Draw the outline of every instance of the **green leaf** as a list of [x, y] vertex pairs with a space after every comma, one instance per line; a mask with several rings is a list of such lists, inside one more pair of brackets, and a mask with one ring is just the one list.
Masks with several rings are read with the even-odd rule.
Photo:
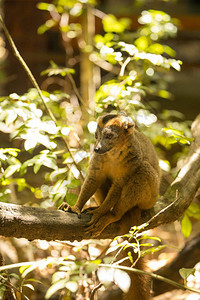
[[51, 11], [55, 9], [55, 6], [52, 4], [42, 2], [37, 4], [37, 8], [41, 10]]
[[42, 165], [43, 164], [35, 163], [34, 167], [33, 168], [34, 173], [37, 174]]
[[179, 271], [180, 276], [185, 280], [187, 280], [187, 279], [190, 275], [194, 275], [195, 271], [195, 268], [191, 269], [193, 268], [181, 268]]
[[128, 253], [128, 255], [129, 259], [132, 265], [134, 263], [133, 258], [130, 250]]
[[191, 203], [187, 211], [191, 213], [192, 214], [200, 213], [200, 206], [196, 203], [192, 202], [194, 203]]
[[131, 281], [130, 277], [127, 272], [123, 271], [124, 270], [117, 269], [116, 271], [115, 269], [114, 276], [114, 281], [124, 293], [127, 293], [128, 292], [130, 287]]
[[41, 281], [33, 278], [30, 278], [26, 280], [28, 282], [29, 281], [37, 283], [43, 284]]
[[21, 266], [19, 269], [19, 273], [22, 274], [23, 274], [23, 273], [26, 269], [30, 268], [31, 265], [26, 266], [28, 265], [24, 266]]
[[138, 241], [145, 239], [150, 239], [155, 240], [161, 242], [161, 239], [159, 237], [155, 237], [149, 236], [145, 234], [146, 235], [144, 235], [140, 238], [138, 238]]
[[11, 176], [16, 172], [19, 171], [20, 167], [21, 167], [21, 163], [20, 162], [17, 164], [8, 166], [3, 175], [4, 175], [5, 178], [7, 178]]
[[185, 212], [184, 216], [181, 221], [181, 230], [185, 238], [188, 238], [192, 230], [192, 224], [187, 214]]
[[106, 268], [102, 267], [98, 269], [97, 274], [100, 281], [107, 285], [109, 283], [113, 281], [114, 279], [114, 269], [110, 268]]
[[50, 61], [51, 67], [43, 71], [42, 71], [41, 75], [43, 76], [44, 75], [52, 76], [56, 75], [60, 75], [64, 77], [68, 74], [74, 74], [75, 72], [75, 70], [71, 68], [62, 67], [58, 67], [58, 65], [54, 63], [56, 62]]
[[141, 252], [141, 256], [144, 256], [150, 253], [154, 253], [159, 251], [165, 248], [167, 246], [165, 245], [160, 245], [158, 246], [152, 247], [146, 250], [142, 251]]
[[3, 153], [7, 153], [15, 157], [19, 156], [18, 155], [18, 153], [22, 150], [15, 148], [6, 148], [1, 150], [3, 150]]
[[26, 287], [34, 291], [35, 290], [34, 286], [28, 283], [23, 284], [23, 287]]
[[150, 243], [141, 243], [140, 246], [143, 247], [151, 247], [153, 245]]
[[20, 273], [23, 275], [21, 275], [23, 279], [24, 278], [27, 276], [27, 275], [38, 267], [37, 263], [33, 263], [32, 265], [22, 269]]
[[98, 265], [98, 264], [93, 262], [89, 262], [86, 266], [85, 269], [87, 274], [91, 274], [92, 272], [97, 270], [99, 266]]
[[57, 23], [55, 20], [51, 19], [50, 19], [46, 21], [45, 24], [42, 25], [38, 28], [37, 33], [41, 35], [42, 34], [43, 34], [47, 31], [58, 24]]
[[47, 291], [46, 296], [45, 294], [45, 299], [48, 299], [55, 293], [59, 290], [65, 288], [67, 281], [66, 279], [62, 279], [64, 280], [60, 280], [52, 285], [51, 286]]
[[182, 61], [178, 60], [179, 61], [172, 59], [170, 59], [168, 60], [170, 64], [175, 70], [180, 71], [181, 69]]
[[172, 128], [170, 125], [169, 128], [162, 128], [162, 131], [166, 132], [169, 136], [169, 139], [168, 137], [167, 142], [172, 144], [173, 143], [179, 142], [183, 144], [190, 144], [193, 139], [194, 138], [189, 138], [185, 136], [184, 135], [183, 131], [181, 130], [179, 130]]
[[14, 273], [10, 273], [9, 276], [11, 276], [18, 280], [20, 280], [20, 276], [18, 274]]
[[102, 22], [103, 24], [104, 30], [107, 32], [112, 32], [121, 33], [125, 31], [130, 25], [130, 20], [126, 18], [121, 18], [123, 19], [117, 20], [117, 18], [113, 15], [109, 14], [104, 18]]
[[79, 180], [74, 178], [75, 179], [71, 179], [69, 183], [67, 183], [67, 187], [73, 189], [77, 188], [77, 187], [81, 185], [79, 184], [81, 184]]
[[67, 193], [66, 196], [66, 202], [70, 205], [72, 206], [76, 203], [77, 199], [77, 195], [76, 195], [72, 193]]
[[77, 291], [78, 287], [78, 283], [75, 281], [67, 281], [66, 285], [65, 286], [67, 289], [73, 293], [75, 293]]
[[26, 172], [28, 166], [33, 166], [35, 175], [39, 170], [42, 165], [52, 169], [57, 169], [58, 167], [55, 159], [49, 150], [43, 150], [45, 151], [41, 151], [40, 154], [37, 155], [32, 158], [33, 159], [28, 160], [22, 165], [21, 170], [22, 173]]
[[192, 202], [194, 203], [191, 203], [189, 207], [186, 212], [187, 212], [188, 216], [191, 217], [196, 218], [194, 219], [200, 220], [200, 206], [196, 203]]

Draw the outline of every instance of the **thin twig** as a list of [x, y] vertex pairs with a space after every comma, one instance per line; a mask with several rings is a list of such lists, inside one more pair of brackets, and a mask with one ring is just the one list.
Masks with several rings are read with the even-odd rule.
[[184, 290], [188, 290], [192, 292], [194, 292], [200, 294], [200, 290], [195, 289], [185, 286], [174, 281], [159, 275], [152, 273], [144, 271], [139, 269], [127, 267], [126, 266], [116, 265], [103, 264], [99, 264], [99, 267], [111, 268], [118, 269], [135, 273], [143, 274], [144, 275], [148, 275], [155, 279], [163, 281], [180, 289]]
[[[116, 269], [120, 269], [125, 271], [129, 271], [135, 273], [141, 274], [148, 275], [155, 279], [160, 280], [184, 290], [188, 290], [192, 292], [199, 293], [200, 295], [200, 290], [195, 289], [185, 286], [174, 281], [159, 275], [152, 273], [148, 272], [138, 269], [124, 266], [111, 264], [101, 264], [103, 263], [99, 264], [99, 267], [111, 268]], [[0, 272], [6, 270], [16, 268], [18, 268], [22, 266], [30, 266], [33, 264], [39, 265], [42, 262], [47, 261], [43, 259], [44, 260], [42, 260], [35, 262], [36, 261], [29, 262], [25, 262], [19, 263], [3, 266], [0, 267]]]
[[95, 8], [93, 8], [93, 14], [97, 17], [101, 19], [104, 19], [107, 15], [107, 14]]
[[[137, 227], [137, 231], [139, 232], [148, 231], [146, 230], [150, 229], [151, 224], [156, 220], [159, 216], [160, 215], [166, 212], [170, 207], [174, 206], [175, 203], [179, 201], [181, 197], [176, 198], [173, 202], [172, 202], [162, 209], [157, 213], [150, 219], [146, 222], [138, 226]], [[177, 194], [177, 191], [176, 192]]]
[[88, 108], [85, 103], [84, 100], [80, 94], [77, 87], [75, 82], [71, 74], [68, 73], [67, 76], [69, 79], [72, 85], [74, 91], [76, 95], [80, 101], [83, 106], [83, 107], [90, 116], [92, 113], [93, 112], [89, 109]]
[[[22, 292], [12, 284], [9, 280], [4, 277], [5, 276], [0, 275], [0, 278], [4, 280], [6, 283], [7, 281], [7, 285], [16, 291], [20, 294], [23, 295], [24, 298], [28, 300], [30, 299]], [[17, 299], [16, 297], [15, 299]]]
[[131, 59], [129, 56], [124, 62], [121, 67], [120, 74], [119, 74], [121, 77], [124, 76], [125, 69], [128, 64], [131, 60]]
[[[27, 74], [33, 85], [37, 90], [40, 97], [46, 110], [50, 117], [54, 122], [58, 127], [58, 123], [55, 117], [52, 112], [47, 105], [45, 99], [39, 86], [31, 71], [22, 57], [19, 52], [7, 28], [3, 20], [1, 14], [0, 16], [0, 22], [2, 26], [6, 36], [13, 50], [14, 54], [21, 64]], [[62, 135], [62, 138], [69, 153], [73, 160], [74, 165], [75, 165], [79, 172], [81, 181], [85, 180], [84, 179], [80, 168], [76, 162], [73, 154], [68, 143], [67, 139]]]
[[100, 282], [97, 286], [94, 287], [91, 293], [90, 300], [94, 300], [94, 297], [97, 290], [103, 286], [104, 285]]

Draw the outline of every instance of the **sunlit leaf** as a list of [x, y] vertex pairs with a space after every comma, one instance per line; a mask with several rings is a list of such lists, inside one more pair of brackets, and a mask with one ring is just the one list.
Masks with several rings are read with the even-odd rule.
[[52, 4], [47, 3], [43, 2], [37, 4], [37, 8], [41, 10], [45, 10], [50, 11], [55, 9], [55, 6]]
[[4, 150], [3, 148], [3, 153], [7, 153], [15, 157], [16, 157], [21, 150], [16, 148], [5, 148]]
[[34, 286], [29, 283], [27, 283], [23, 284], [23, 287], [26, 287], [34, 291], [35, 290]]
[[182, 61], [178, 60], [179, 61], [173, 60], [168, 60], [170, 64], [175, 70], [180, 71], [181, 69]]
[[55, 20], [51, 19], [48, 20], [42, 25], [38, 28], [37, 33], [39, 34], [43, 34], [50, 29], [55, 26], [56, 26], [57, 22]]
[[66, 279], [62, 279], [64, 280], [60, 280], [52, 285], [50, 287], [47, 291], [45, 297], [45, 299], [48, 299], [55, 293], [59, 290], [65, 288], [66, 282], [67, 282]]
[[192, 217], [198, 220], [200, 220], [200, 206], [196, 203], [192, 202], [194, 203], [191, 203], [186, 212], [189, 217]]
[[192, 230], [192, 224], [187, 214], [185, 212], [184, 216], [181, 221], [181, 230], [185, 238], [188, 238]]
[[75, 70], [71, 68], [61, 67], [60, 67], [52, 61], [50, 61], [51, 66], [52, 67], [47, 69], [43, 71], [42, 71], [41, 75], [46, 75], [50, 76], [57, 75], [66, 76], [68, 74], [74, 74], [75, 72]]
[[20, 280], [20, 276], [18, 274], [14, 273], [10, 273], [8, 274], [18, 280]]
[[77, 199], [77, 195], [76, 195], [73, 193], [66, 193], [66, 195], [65, 195], [67, 203], [71, 205], [72, 206], [76, 203]]
[[158, 246], [152, 247], [146, 250], [142, 250], [141, 252], [141, 256], [144, 256], [150, 253], [154, 253], [159, 251], [165, 248], [167, 246], [165, 245], [160, 245]]
[[99, 280], [104, 283], [109, 283], [113, 281], [114, 281], [114, 270], [111, 268], [106, 268], [102, 267], [100, 268], [99, 268], [97, 272]]
[[115, 32], [119, 33], [124, 32], [124, 30], [128, 28], [130, 25], [130, 19], [124, 18], [117, 20], [117, 19], [114, 15], [108, 14], [110, 15], [106, 15], [106, 17], [104, 17], [103, 21], [102, 21], [104, 29], [107, 32]]
[[28, 267], [21, 270], [21, 277], [24, 278], [31, 272], [37, 268], [38, 267], [37, 263], [33, 263], [30, 267], [29, 265]]
[[193, 268], [181, 268], [179, 271], [180, 276], [185, 280], [191, 275], [194, 275], [195, 271], [195, 269]]
[[170, 137], [168, 138], [167, 142], [170, 143], [174, 143], [179, 142], [183, 144], [190, 144], [190, 143], [193, 139], [194, 138], [189, 138], [185, 136], [182, 130], [178, 130], [171, 127], [167, 128], [162, 128], [162, 131], [166, 132]]
[[21, 167], [21, 163], [20, 162], [17, 164], [8, 166], [3, 175], [7, 178], [8, 177], [9, 177], [15, 173], [15, 172], [19, 171], [20, 167]]
[[25, 139], [24, 146], [25, 150], [28, 151], [31, 149], [35, 148], [37, 144], [37, 140], [31, 139], [27, 139], [26, 141]]
[[19, 273], [22, 274], [23, 274], [25, 270], [31, 267], [31, 265], [26, 266], [28, 265], [24, 266], [21, 266], [19, 269]]
[[73, 178], [68, 182], [67, 183], [68, 188], [74, 189], [78, 187], [78, 185], [79, 187], [81, 183], [80, 182], [78, 179]]
[[194, 203], [191, 203], [188, 209], [188, 213], [189, 212], [193, 214], [200, 213], [200, 207], [198, 203], [192, 202]]
[[128, 254], [129, 259], [132, 265], [134, 263], [133, 258], [131, 251], [129, 251]]
[[150, 239], [155, 240], [161, 242], [161, 239], [159, 237], [155, 237], [149, 236], [145, 234], [140, 238], [138, 238], [138, 241], [140, 241], [144, 239]]
[[75, 281], [68, 281], [65, 286], [65, 287], [73, 293], [75, 293], [77, 291], [78, 287], [78, 283]]
[[124, 293], [127, 293], [129, 290], [131, 284], [131, 280], [130, 277], [127, 272], [123, 271], [124, 270], [117, 269], [116, 271], [115, 269], [114, 276], [114, 281]]
[[[99, 266], [98, 265], [98, 264], [93, 262], [89, 262], [86, 266], [86, 269], [85, 267], [87, 274], [91, 274], [92, 272], [97, 270]], [[101, 260], [100, 261], [101, 263]]]
[[25, 280], [27, 281], [25, 282], [30, 282], [28, 281], [33, 282], [43, 284], [41, 281], [34, 278], [30, 278]]

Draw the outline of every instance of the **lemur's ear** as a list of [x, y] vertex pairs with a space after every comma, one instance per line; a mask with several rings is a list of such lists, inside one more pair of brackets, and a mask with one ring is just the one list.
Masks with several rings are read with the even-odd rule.
[[122, 125], [125, 130], [129, 130], [128, 129], [135, 126], [135, 124], [133, 120], [129, 117], [127, 117], [121, 116], [122, 120]]

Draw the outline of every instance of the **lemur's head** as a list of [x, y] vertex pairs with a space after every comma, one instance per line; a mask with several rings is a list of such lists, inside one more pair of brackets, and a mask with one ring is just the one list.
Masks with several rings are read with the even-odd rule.
[[132, 133], [135, 124], [131, 118], [123, 115], [121, 114], [106, 114], [98, 119], [97, 128], [95, 135], [96, 141], [94, 151], [99, 154], [103, 154], [109, 151], [115, 147], [120, 147], [127, 136]]

